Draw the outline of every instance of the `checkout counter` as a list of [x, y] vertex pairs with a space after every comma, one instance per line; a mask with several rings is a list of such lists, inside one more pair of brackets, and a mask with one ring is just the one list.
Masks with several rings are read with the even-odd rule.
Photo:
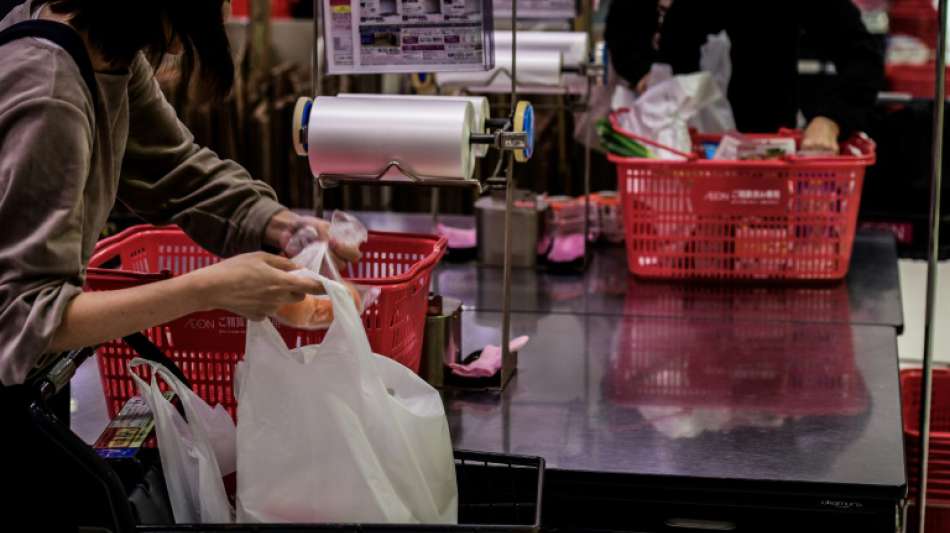
[[[855, 242], [850, 273], [842, 283], [785, 286], [701, 285], [639, 281], [628, 274], [623, 248], [596, 248], [585, 274], [564, 275], [519, 268], [512, 275], [512, 335], [531, 335], [531, 341], [520, 351], [518, 371], [504, 391], [444, 391], [454, 445], [460, 449], [542, 456], [547, 462], [543, 525], [553, 529], [605, 529], [633, 531], [836, 531], [891, 532], [898, 530], [906, 488], [896, 338], [904, 328], [895, 241], [888, 233], [860, 232]], [[443, 261], [433, 280], [433, 292], [463, 300], [463, 355], [498, 342], [501, 319], [501, 269]], [[380, 230], [434, 232], [431, 216], [369, 213], [359, 216], [370, 227]], [[475, 224], [470, 217], [443, 217], [442, 222], [459, 227]]]

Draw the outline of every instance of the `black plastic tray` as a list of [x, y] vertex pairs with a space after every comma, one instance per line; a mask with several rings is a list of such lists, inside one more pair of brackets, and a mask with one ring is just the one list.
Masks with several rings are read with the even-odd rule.
[[420, 531], [429, 533], [442, 532], [480, 532], [487, 531], [538, 532], [540, 527], [545, 464], [542, 458], [462, 451], [455, 451], [455, 457], [459, 496], [459, 525], [341, 524], [238, 524], [216, 525], [205, 524], [185, 525], [139, 525], [137, 531], [159, 533], [199, 532], [203, 533], [264, 532], [286, 531], [301, 532], [364, 532]]

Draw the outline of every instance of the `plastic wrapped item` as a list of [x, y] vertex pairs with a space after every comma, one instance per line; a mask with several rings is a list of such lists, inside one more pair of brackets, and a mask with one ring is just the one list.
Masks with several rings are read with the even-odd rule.
[[[377, 300], [380, 291], [379, 287], [358, 286], [343, 280], [332, 260], [329, 260], [328, 244], [322, 240], [311, 244], [291, 260], [303, 268], [291, 272], [292, 274], [317, 280], [321, 279], [321, 273], [341, 283], [349, 292], [357, 309], [360, 314]], [[280, 307], [274, 317], [279, 323], [304, 330], [326, 330], [334, 320], [333, 306], [328, 296], [322, 295], [306, 295], [303, 300]], [[359, 238], [358, 233], [347, 230], [346, 238]], [[362, 239], [366, 238], [365, 227]], [[331, 239], [333, 233], [331, 228]]]
[[653, 141], [650, 151], [659, 159], [683, 160], [692, 150], [692, 141], [689, 130], [692, 121], [703, 112], [703, 125], [705, 130], [711, 132], [733, 130], [735, 126], [731, 109], [725, 96], [710, 73], [700, 72], [694, 74], [673, 76], [671, 67], [655, 63], [650, 73], [650, 87], [639, 97], [627, 88], [618, 87], [611, 106], [617, 110], [625, 110], [619, 117], [620, 127], [640, 138]]
[[368, 231], [364, 224], [355, 217], [342, 211], [338, 210], [332, 215], [329, 233], [331, 242], [338, 244], [345, 247], [357, 248], [368, 240]]
[[[295, 246], [302, 251], [292, 259], [301, 269], [291, 273], [301, 276], [316, 279], [321, 274], [342, 283], [349, 291], [360, 314], [377, 299], [380, 288], [355, 286], [343, 280], [336, 267], [328, 243], [321, 241], [318, 233], [313, 227], [307, 226], [297, 231], [291, 238], [289, 248]], [[280, 323], [297, 328], [311, 330], [325, 330], [333, 321], [333, 306], [327, 296], [308, 295], [299, 302], [282, 306], [274, 316]], [[368, 240], [368, 231], [364, 224], [355, 217], [337, 209], [332, 216], [329, 231], [330, 241], [339, 246], [356, 249]]]

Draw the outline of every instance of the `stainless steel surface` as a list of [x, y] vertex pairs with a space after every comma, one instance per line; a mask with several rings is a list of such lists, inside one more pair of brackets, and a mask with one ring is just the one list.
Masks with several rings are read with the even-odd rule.
[[936, 303], [942, 185], [942, 171], [946, 76], [947, 0], [939, 0], [938, 5], [939, 26], [936, 55], [940, 59], [935, 62], [936, 75], [934, 116], [933, 121], [933, 148], [930, 220], [930, 237], [928, 257], [924, 342], [923, 381], [921, 392], [921, 408], [920, 418], [921, 438], [919, 467], [921, 471], [918, 488], [918, 505], [920, 532], [924, 533], [926, 526], [925, 522], [929, 466], [929, 453], [932, 392], [932, 367], [934, 339], [935, 307]]
[[427, 316], [425, 329], [423, 353], [423, 359], [420, 374], [427, 382], [436, 387], [441, 387], [444, 383], [444, 373], [445, 367], [452, 363], [460, 363], [462, 358], [462, 309], [460, 300], [449, 298], [441, 298], [441, 310], [439, 314]]
[[[511, 266], [521, 268], [532, 268], [536, 266], [539, 229], [543, 223], [542, 214], [534, 207], [527, 207], [511, 205], [507, 196], [516, 194], [520, 197], [524, 195], [515, 191], [513, 184], [501, 199], [493, 195], [485, 196], [477, 200], [475, 206], [477, 214], [479, 264], [495, 267], [503, 267], [508, 259]], [[517, 230], [508, 237], [508, 220]], [[525, 197], [533, 199], [533, 194]]]
[[[889, 233], [877, 231], [859, 231], [855, 241], [849, 275], [840, 283], [791, 286], [775, 285], [734, 285], [694, 284], [642, 281], [628, 274], [624, 247], [594, 247], [590, 265], [584, 274], [563, 274], [543, 272], [533, 269], [516, 269], [512, 275], [512, 311], [667, 317], [719, 318], [723, 317], [785, 321], [887, 325], [903, 331], [904, 321], [896, 243]], [[502, 310], [499, 288], [503, 281], [501, 268], [480, 267], [474, 263], [452, 263], [444, 260], [433, 277], [438, 293], [461, 299], [466, 307], [488, 311]], [[435, 233], [430, 216], [422, 214], [373, 213], [356, 213], [369, 229], [417, 233]], [[441, 215], [440, 222], [457, 228], [473, 228], [476, 224], [471, 216]]]
[[[636, 318], [608, 316], [514, 313], [512, 334], [532, 336], [529, 345], [520, 351], [519, 371], [503, 393], [444, 393], [454, 442], [458, 448], [543, 456], [551, 468], [576, 472], [711, 478], [719, 480], [756, 480], [858, 486], [900, 497], [905, 485], [896, 346], [894, 328], [837, 324], [812, 324]], [[467, 312], [464, 319], [464, 352], [494, 342], [501, 319], [499, 313]]]

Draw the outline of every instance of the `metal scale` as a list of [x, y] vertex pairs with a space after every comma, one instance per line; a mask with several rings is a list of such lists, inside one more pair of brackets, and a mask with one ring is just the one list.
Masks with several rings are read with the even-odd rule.
[[[532, 156], [534, 145], [534, 110], [529, 102], [518, 100], [516, 71], [511, 74], [511, 108], [509, 117], [487, 120], [485, 133], [471, 134], [470, 143], [474, 145], [485, 145], [493, 147], [502, 153], [498, 170], [483, 182], [478, 179], [442, 179], [417, 175], [408, 161], [391, 160], [373, 175], [349, 175], [327, 174], [315, 176], [315, 209], [318, 216], [323, 214], [322, 189], [348, 183], [383, 186], [401, 184], [430, 187], [458, 187], [474, 189], [479, 193], [489, 190], [504, 190], [506, 202], [504, 239], [503, 318], [501, 341], [502, 353], [502, 366], [497, 387], [503, 389], [517, 370], [517, 353], [509, 350], [511, 322], [511, 259], [512, 227], [511, 216], [514, 202], [515, 164], [528, 161]], [[294, 114], [293, 131], [294, 146], [298, 155], [307, 156], [307, 132], [311, 109], [319, 103], [321, 65], [318, 45], [321, 32], [322, 0], [314, 0], [314, 25], [311, 72], [312, 94], [318, 95], [316, 102], [310, 98], [299, 98]], [[516, 42], [517, 1], [512, 4], [512, 71], [517, 69]], [[507, 163], [505, 175], [499, 175], [505, 159]]]

